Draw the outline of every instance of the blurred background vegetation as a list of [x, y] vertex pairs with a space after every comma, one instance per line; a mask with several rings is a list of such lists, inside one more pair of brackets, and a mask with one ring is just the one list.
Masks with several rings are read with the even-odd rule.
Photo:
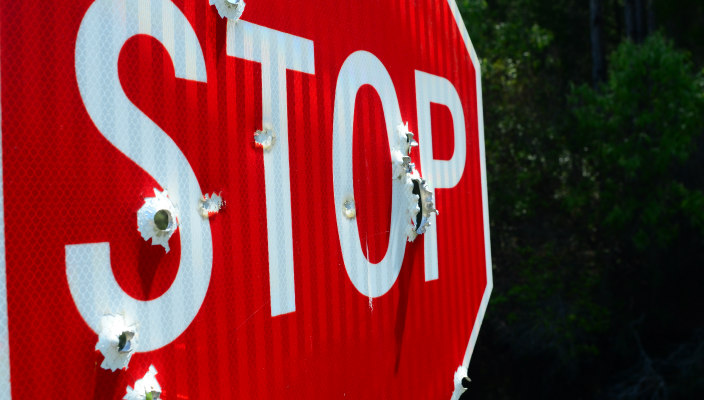
[[704, 399], [704, 103], [704, 0], [457, 0], [481, 63], [494, 275], [494, 289], [469, 370], [472, 381], [468, 396], [477, 399]]

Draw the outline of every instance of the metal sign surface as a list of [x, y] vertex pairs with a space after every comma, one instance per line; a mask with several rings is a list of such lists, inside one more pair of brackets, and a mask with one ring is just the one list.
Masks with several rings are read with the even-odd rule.
[[[249, 0], [241, 17], [222, 18], [208, 0], [77, 0], [53, 2], [3, 2], [0, 6], [0, 86], [2, 113], [0, 224], [0, 398], [91, 398], [100, 399], [145, 398], [155, 378], [162, 399], [307, 398], [449, 398], [458, 391], [452, 377], [458, 369], [467, 367], [492, 287], [479, 63], [454, 1], [362, 1], [290, 2]], [[162, 222], [148, 212], [166, 210]], [[410, 131], [419, 146], [411, 147]], [[426, 196], [420, 178], [429, 186]]]

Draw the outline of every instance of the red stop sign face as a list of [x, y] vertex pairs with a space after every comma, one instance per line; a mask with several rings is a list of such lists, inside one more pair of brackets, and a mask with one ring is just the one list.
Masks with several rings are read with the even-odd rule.
[[[479, 64], [454, 2], [409, 1], [299, 2], [249, 1], [240, 20], [223, 18], [206, 0], [79, 0], [58, 2], [4, 2], [0, 5], [2, 134], [0, 284], [0, 398], [73, 398], [120, 399], [128, 393], [145, 395], [144, 376], [151, 369], [163, 399], [240, 398], [448, 398], [458, 391], [452, 377], [468, 364], [491, 289], [491, 279]], [[202, 196], [217, 194], [225, 201], [220, 211], [202, 214]], [[98, 338], [111, 339], [119, 360], [106, 361]], [[420, 144], [410, 149], [411, 166], [398, 161], [408, 154], [406, 128]], [[126, 349], [113, 330], [135, 334]], [[167, 210], [168, 229], [154, 218], [154, 210]], [[432, 196], [417, 200], [422, 176]], [[432, 224], [422, 232], [418, 210]], [[118, 317], [126, 328], [109, 325]]]

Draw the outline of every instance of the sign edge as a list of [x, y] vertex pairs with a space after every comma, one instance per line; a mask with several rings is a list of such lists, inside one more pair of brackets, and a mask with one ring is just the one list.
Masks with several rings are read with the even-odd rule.
[[[11, 399], [10, 364], [9, 353], [10, 353], [8, 321], [6, 274], [5, 240], [4, 219], [4, 190], [2, 148], [2, 141], [3, 137], [2, 128], [2, 114], [1, 77], [0, 80], [0, 347], [1, 347], [4, 340], [5, 349], [0, 348], [0, 395], [0, 399]], [[0, 45], [2, 41], [0, 36]]]
[[[462, 370], [466, 372], [473, 352], [493, 287], [490, 236], [488, 201], [484, 135], [483, 106], [481, 80], [481, 65], [455, 0], [448, 0], [448, 4], [452, 12], [456, 24], [465, 43], [468, 52], [475, 68], [477, 107], [478, 137], [481, 181], [482, 185], [482, 197], [483, 219], [486, 272], [486, 285], [476, 317], [462, 363]], [[459, 398], [461, 386], [456, 386], [451, 398], [455, 399]]]

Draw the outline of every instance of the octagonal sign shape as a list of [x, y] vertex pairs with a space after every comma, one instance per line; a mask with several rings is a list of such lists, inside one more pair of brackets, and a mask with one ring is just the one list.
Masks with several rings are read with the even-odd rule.
[[149, 381], [164, 399], [323, 398], [456, 398], [461, 393], [453, 378], [466, 372], [492, 287], [479, 62], [454, 1], [363, 0], [314, 2], [248, 1], [244, 10], [226, 0], [76, 0], [45, 2], [3, 2], [0, 6], [0, 93], [2, 129], [0, 190], [0, 398], [70, 398], [121, 399], [127, 395], [145, 396]]

